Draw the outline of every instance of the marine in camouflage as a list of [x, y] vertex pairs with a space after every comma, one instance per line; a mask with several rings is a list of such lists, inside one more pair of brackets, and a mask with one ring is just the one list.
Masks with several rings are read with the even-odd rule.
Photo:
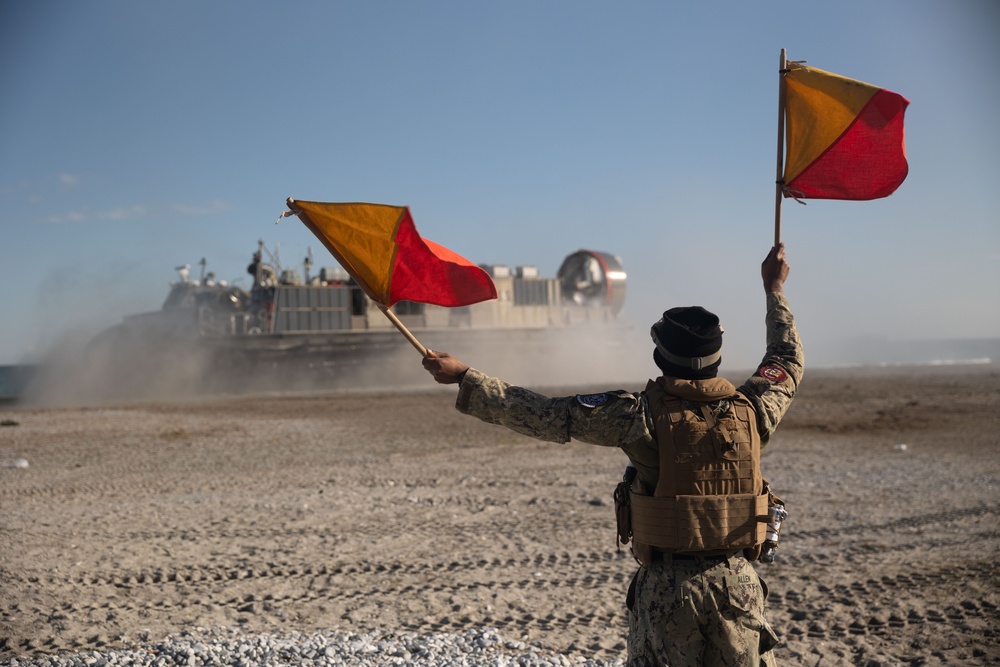
[[[771, 665], [776, 637], [764, 618], [765, 590], [752, 564], [740, 555], [713, 559], [697, 557], [675, 558], [663, 553], [662, 559], [638, 570], [631, 599], [628, 665]], [[598, 394], [550, 398], [471, 369], [462, 378], [456, 403], [458, 411], [538, 439], [559, 443], [574, 441], [622, 449], [637, 470], [639, 479], [652, 489], [659, 474], [658, 450], [651, 415], [643, 392], [615, 391]], [[768, 292], [766, 318], [767, 351], [755, 373], [736, 389], [754, 405], [762, 448], [789, 407], [803, 374], [804, 362], [802, 347], [789, 306], [782, 292]]]

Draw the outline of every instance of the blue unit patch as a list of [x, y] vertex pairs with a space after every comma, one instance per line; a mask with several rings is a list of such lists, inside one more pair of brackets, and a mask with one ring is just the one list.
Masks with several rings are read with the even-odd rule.
[[582, 407], [589, 408], [596, 408], [606, 404], [610, 396], [606, 393], [599, 393], [601, 394], [576, 395], [576, 400]]

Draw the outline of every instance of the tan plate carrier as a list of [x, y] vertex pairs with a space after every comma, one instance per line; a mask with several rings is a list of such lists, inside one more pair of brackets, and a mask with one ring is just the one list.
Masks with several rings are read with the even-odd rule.
[[[661, 551], [687, 553], [716, 553], [756, 547], [764, 542], [768, 515], [768, 489], [760, 470], [760, 439], [756, 425], [756, 414], [751, 404], [725, 379], [690, 381], [662, 378], [657, 382], [649, 382], [646, 393], [653, 418], [659, 454], [659, 475], [653, 495], [645, 495], [641, 483], [633, 483], [630, 498], [630, 522], [633, 550], [637, 557], [651, 547]], [[722, 400], [729, 404], [714, 413], [710, 404]]]

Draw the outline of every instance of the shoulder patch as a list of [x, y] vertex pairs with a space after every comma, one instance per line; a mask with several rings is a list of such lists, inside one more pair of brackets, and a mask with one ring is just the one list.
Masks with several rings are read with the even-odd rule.
[[777, 383], [784, 382], [788, 377], [788, 376], [785, 370], [778, 366], [772, 365], [759, 368], [758, 374], [763, 378], [773, 383]]
[[600, 393], [598, 394], [576, 395], [576, 400], [582, 407], [594, 409], [607, 403], [609, 396], [607, 393]]

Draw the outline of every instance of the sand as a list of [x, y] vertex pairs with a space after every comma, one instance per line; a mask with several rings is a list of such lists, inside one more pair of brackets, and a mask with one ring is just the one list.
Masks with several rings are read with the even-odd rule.
[[[239, 627], [246, 632], [347, 630], [365, 632], [459, 632], [474, 627], [496, 627], [504, 636], [568, 654], [607, 660], [624, 658], [627, 617], [623, 596], [636, 565], [628, 553], [616, 551], [611, 496], [626, 459], [615, 449], [536, 442], [461, 415], [453, 409], [454, 390], [429, 384], [425, 391], [251, 396], [65, 408], [0, 405], [0, 659], [140, 645], [177, 632]], [[763, 458], [765, 474], [790, 508], [775, 564], [757, 566], [769, 586], [768, 617], [783, 640], [776, 654], [783, 665], [983, 665], [1000, 663], [1000, 579], [996, 556], [1000, 541], [1000, 367], [995, 365], [808, 371], [799, 396]]]

